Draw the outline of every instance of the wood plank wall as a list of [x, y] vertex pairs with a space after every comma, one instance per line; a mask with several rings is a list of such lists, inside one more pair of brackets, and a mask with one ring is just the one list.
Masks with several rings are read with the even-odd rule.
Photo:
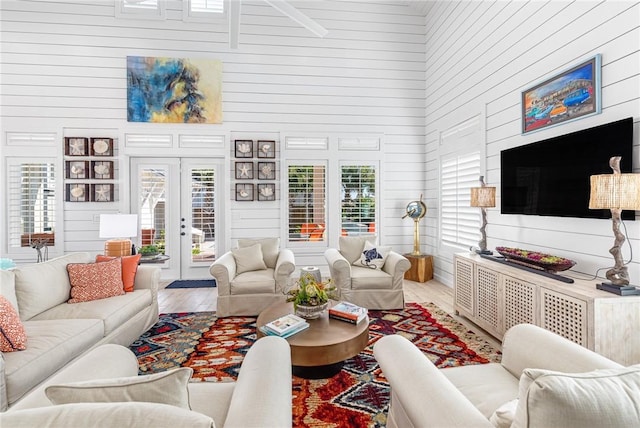
[[[1, 22], [1, 90], [0, 113], [4, 157], [35, 149], [38, 153], [57, 156], [62, 166], [62, 137], [72, 130], [76, 135], [97, 133], [118, 138], [120, 150], [126, 133], [155, 133], [177, 135], [223, 134], [229, 139], [239, 135], [275, 137], [285, 132], [384, 136], [384, 193], [381, 210], [384, 241], [400, 252], [412, 249], [412, 223], [401, 219], [407, 202], [418, 197], [425, 187], [424, 108], [426, 51], [424, 17], [401, 1], [373, 4], [357, 1], [314, 1], [292, 2], [296, 7], [330, 31], [322, 40], [260, 0], [242, 2], [240, 49], [229, 50], [227, 25], [182, 21], [182, 1], [167, 0], [167, 20], [115, 19], [113, 0], [4, 0], [0, 2]], [[218, 125], [129, 124], [126, 120], [126, 57], [130, 55], [209, 58], [223, 60], [224, 124]], [[112, 204], [64, 203], [64, 252], [77, 251], [101, 252], [103, 242], [97, 238], [96, 213], [127, 211], [128, 160], [120, 155], [120, 202]], [[59, 147], [4, 147], [6, 132], [56, 132], [60, 139]], [[227, 235], [232, 240], [244, 236], [243, 229], [261, 229], [264, 205], [256, 202], [241, 206], [251, 211], [249, 223], [235, 224], [228, 218]], [[264, 234], [278, 234], [283, 202], [267, 211], [273, 228]], [[175, 147], [147, 150], [149, 156], [179, 156], [186, 153]], [[238, 208], [232, 196], [225, 202]], [[2, 242], [0, 253], [6, 250], [6, 242]], [[319, 252], [316, 262], [325, 260]]]
[[[640, 149], [638, 135], [640, 131], [640, 4], [636, 1], [497, 1], [475, 2], [453, 1], [449, 2], [433, 2], [422, 7], [427, 16], [426, 120], [427, 162], [427, 201], [430, 209], [427, 221], [427, 234], [431, 243], [437, 242], [439, 134], [465, 120], [481, 113], [484, 118], [484, 141], [478, 142], [486, 145], [486, 179], [489, 184], [498, 187], [497, 208], [488, 210], [488, 247], [511, 246], [542, 251], [570, 258], [579, 264], [573, 269], [591, 276], [598, 268], [611, 266], [613, 262], [608, 250], [614, 244], [610, 220], [600, 220], [500, 214], [500, 151], [506, 149], [632, 116], [634, 120], [634, 172], [640, 172]], [[520, 97], [521, 91], [595, 54], [602, 54], [602, 113], [579, 120], [525, 135], [520, 134]], [[633, 283], [640, 284], [640, 221], [627, 222], [629, 238], [634, 251], [634, 261], [628, 266]], [[436, 277], [449, 285], [452, 281], [452, 260], [447, 249], [435, 245], [428, 250], [436, 255]], [[624, 247], [625, 260], [629, 258], [629, 247]]]

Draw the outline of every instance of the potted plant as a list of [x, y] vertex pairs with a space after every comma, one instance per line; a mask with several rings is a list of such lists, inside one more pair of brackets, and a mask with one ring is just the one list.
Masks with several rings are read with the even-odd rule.
[[159, 250], [157, 246], [155, 245], [144, 245], [146, 246], [142, 246], [139, 250], [139, 254], [140, 254], [144, 257], [149, 257], [154, 256], [159, 254]]
[[293, 302], [294, 310], [295, 314], [304, 318], [311, 319], [319, 317], [322, 312], [327, 309], [329, 300], [333, 295], [335, 288], [331, 280], [319, 282], [309, 273], [303, 273], [293, 288], [287, 291], [287, 302]]

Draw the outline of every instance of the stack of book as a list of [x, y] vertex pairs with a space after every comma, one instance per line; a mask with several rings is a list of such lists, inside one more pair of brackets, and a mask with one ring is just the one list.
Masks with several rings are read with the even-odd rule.
[[293, 314], [287, 314], [260, 327], [261, 332], [267, 335], [273, 335], [285, 338], [289, 337], [308, 328], [309, 324], [307, 321], [300, 317]]
[[367, 317], [367, 309], [356, 305], [352, 303], [341, 301], [329, 309], [329, 317], [335, 319], [347, 322], [354, 324], [358, 324], [358, 323]]

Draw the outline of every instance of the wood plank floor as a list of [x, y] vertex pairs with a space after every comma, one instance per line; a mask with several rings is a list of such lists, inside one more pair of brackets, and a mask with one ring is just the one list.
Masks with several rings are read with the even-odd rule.
[[[484, 338], [494, 346], [500, 348], [500, 343], [466, 318], [455, 315], [453, 308], [453, 289], [435, 280], [422, 283], [404, 280], [405, 301], [419, 303], [432, 302], [451, 315], [468, 328]], [[159, 292], [158, 298], [160, 313], [189, 312], [216, 311], [217, 288], [170, 289], [163, 288]], [[167, 283], [161, 283], [161, 287], [166, 287]]]

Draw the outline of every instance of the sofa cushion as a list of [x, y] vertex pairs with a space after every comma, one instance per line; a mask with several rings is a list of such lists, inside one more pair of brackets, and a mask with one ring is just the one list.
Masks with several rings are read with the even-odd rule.
[[154, 374], [77, 382], [60, 385], [51, 385], [46, 388], [45, 392], [50, 401], [56, 405], [83, 402], [127, 402], [131, 401], [161, 403], [183, 408], [190, 409], [187, 385], [193, 373], [193, 368], [178, 368]]
[[280, 238], [263, 238], [261, 239], [238, 239], [238, 247], [241, 248], [249, 247], [256, 244], [260, 244], [263, 256], [264, 262], [267, 268], [275, 268], [278, 258], [279, 254], [279, 250]]
[[41, 321], [29, 320], [24, 323], [29, 345], [24, 351], [3, 354], [5, 362], [5, 376], [8, 401], [10, 405], [20, 398], [28, 391], [62, 367], [101, 340], [103, 336], [102, 321], [93, 319], [62, 319]]
[[26, 345], [27, 339], [24, 327], [13, 305], [5, 297], [0, 295], [0, 351], [5, 352], [12, 352], [26, 349]]
[[365, 241], [363, 250], [358, 260], [353, 264], [355, 265], [365, 267], [372, 269], [382, 269], [387, 258], [391, 250], [391, 246], [381, 246], [375, 245], [369, 241]]
[[375, 243], [375, 236], [371, 235], [363, 237], [357, 236], [339, 236], [339, 251], [342, 256], [350, 263], [348, 264], [353, 264], [360, 259], [360, 257], [364, 248], [365, 242]]
[[215, 428], [215, 424], [210, 417], [196, 412], [164, 404], [137, 402], [119, 403], [77, 403], [7, 412], [0, 414], [0, 426], [9, 426], [15, 428], [30, 428], [37, 427], [60, 428], [78, 427], [89, 428], [93, 427], [108, 428], [134, 428], [142, 426], [159, 427]]
[[236, 274], [240, 274], [246, 272], [259, 270], [263, 270], [267, 268], [264, 262], [262, 250], [260, 244], [256, 244], [251, 246], [242, 248], [233, 249], [232, 251], [236, 264]]
[[384, 289], [389, 289], [392, 285], [392, 276], [383, 271], [377, 269], [373, 269], [366, 267], [356, 266], [354, 265], [351, 269], [351, 288], [355, 290]]
[[251, 294], [274, 294], [276, 285], [274, 277], [274, 273], [273, 269], [265, 269], [263, 270], [246, 272], [236, 276], [230, 285], [232, 295]]
[[12, 271], [4, 270], [0, 270], [0, 295], [4, 296], [12, 305], [15, 309], [19, 315], [19, 309], [17, 301], [15, 286], [15, 275]]
[[122, 262], [118, 259], [114, 259], [109, 261], [98, 263], [77, 264], [71, 263], [67, 265], [67, 269], [69, 276], [71, 286], [69, 303], [76, 303], [97, 300], [124, 294], [124, 289], [122, 279]]
[[489, 419], [493, 426], [497, 428], [510, 428], [515, 418], [515, 414], [517, 406], [519, 399], [514, 399], [502, 405], [498, 408], [494, 412]]
[[[121, 261], [122, 275], [123, 288], [125, 292], [130, 292], [134, 290], [135, 279], [140, 259], [141, 259], [141, 254], [135, 254], [137, 255], [118, 257]], [[100, 262], [109, 261], [115, 258], [110, 256], [100, 255], [96, 255], [96, 262]]]
[[139, 289], [132, 292], [104, 299], [97, 300], [72, 304], [66, 303], [57, 306], [33, 318], [35, 320], [75, 319], [90, 318], [102, 320], [103, 324], [104, 335], [106, 336], [110, 334], [144, 309], [149, 307], [153, 302], [153, 296], [151, 290], [147, 289]]
[[59, 304], [66, 302], [70, 295], [70, 284], [66, 266], [70, 263], [86, 263], [91, 260], [88, 253], [74, 253], [52, 259], [46, 262], [23, 266], [14, 269], [17, 302], [20, 316], [23, 321], [28, 320], [40, 313]]
[[530, 383], [524, 395], [519, 397], [513, 428], [532, 427], [561, 426], [565, 428], [593, 427], [623, 428], [640, 425], [640, 365], [622, 368], [596, 370], [586, 373], [565, 373], [539, 369], [525, 369], [520, 381]]

